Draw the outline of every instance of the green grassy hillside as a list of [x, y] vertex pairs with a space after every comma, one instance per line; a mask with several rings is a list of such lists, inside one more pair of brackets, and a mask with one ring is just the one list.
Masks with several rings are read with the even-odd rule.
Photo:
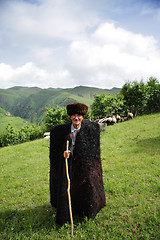
[[0, 105], [5, 108], [7, 109], [5, 110], [10, 110], [12, 106], [13, 107], [17, 102], [17, 99], [22, 100], [29, 96], [38, 92], [39, 90], [40, 92], [40, 88], [35, 87], [31, 88], [25, 87], [12, 87], [14, 88], [4, 89], [0, 89]]
[[15, 87], [8, 89], [0, 89], [0, 106], [12, 113], [12, 115], [21, 117], [22, 118], [28, 119], [32, 122], [40, 122], [42, 121], [47, 107], [54, 107], [58, 106], [63, 107], [70, 103], [75, 102], [80, 102], [85, 103], [89, 105], [93, 102], [93, 94], [101, 94], [102, 92], [109, 93], [113, 93], [121, 91], [117, 88], [110, 89], [112, 90], [80, 86], [79, 87], [63, 89], [52, 88], [46, 89], [35, 88], [19, 87]]
[[11, 114], [2, 108], [0, 108], [0, 133], [5, 132], [6, 128], [9, 125], [11, 125], [15, 128], [13, 129], [17, 129], [17, 130], [25, 126], [25, 125], [30, 123], [30, 122], [26, 120], [19, 117], [15, 117], [11, 115], [9, 115]]
[[26, 119], [19, 118], [21, 117], [17, 117], [9, 116], [11, 117], [6, 116], [1, 118], [0, 116], [0, 133], [5, 132], [6, 127], [9, 125], [13, 126], [15, 130], [16, 128], [17, 130], [23, 127], [28, 124], [30, 124], [30, 122], [25, 120]]
[[[74, 239], [115, 239], [119, 240], [130, 239], [149, 239], [158, 240], [160, 235], [160, 207], [160, 194], [159, 190], [160, 178], [160, 167], [159, 163], [160, 155], [160, 113], [152, 115], [137, 117], [132, 120], [106, 127], [105, 131], [101, 132], [101, 153], [103, 172], [104, 184], [106, 196], [106, 206], [97, 214], [96, 218], [79, 222], [78, 219], [74, 219]], [[5, 147], [0, 150], [0, 176], [1, 188], [0, 197], [1, 201], [0, 210], [1, 215], [0, 222], [0, 239], [73, 239], [70, 234], [70, 223], [60, 227], [55, 224], [55, 209], [51, 209], [49, 195], [49, 140], [45, 139], [35, 141], [13, 146]]]
[[6, 110], [0, 107], [0, 118], [4, 116], [6, 116], [7, 112]]

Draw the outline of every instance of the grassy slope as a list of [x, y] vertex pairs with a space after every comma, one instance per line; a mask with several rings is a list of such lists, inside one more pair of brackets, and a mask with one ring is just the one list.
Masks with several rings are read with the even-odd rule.
[[19, 117], [15, 117], [11, 116], [10, 117], [6, 116], [1, 118], [0, 119], [0, 133], [5, 132], [7, 126], [10, 125], [14, 127], [14, 129], [18, 129], [17, 130], [21, 128], [22, 127], [23, 127], [28, 124], [30, 124], [30, 122], [23, 119]]
[[113, 228], [117, 235], [134, 239], [157, 239], [160, 235], [160, 231], [157, 224], [160, 223], [159, 208], [160, 201], [159, 194], [159, 185], [160, 181], [159, 178], [160, 170], [159, 166], [160, 152], [160, 114], [156, 114], [148, 116], [138, 117], [132, 121], [118, 124], [113, 127], [108, 127], [105, 133], [102, 134], [102, 152], [104, 179], [107, 196], [107, 203], [108, 207], [106, 215], [108, 219], [112, 218], [114, 221], [104, 220], [104, 221], [109, 223], [109, 228]]
[[[106, 207], [101, 210], [94, 220], [86, 220], [80, 223], [74, 218], [74, 239], [159, 239], [160, 233], [159, 226], [160, 222], [159, 209], [160, 200], [159, 195], [159, 182], [160, 132], [160, 113], [148, 116], [138, 117], [133, 120], [107, 127], [105, 131], [101, 133], [101, 151], [106, 199]], [[0, 169], [1, 194], [0, 198], [1, 202], [0, 210], [1, 214], [0, 223], [0, 239], [71, 239], [70, 232], [70, 225], [68, 224], [62, 227], [55, 226], [55, 210], [50, 208], [49, 199], [49, 161], [48, 157], [49, 153], [49, 140], [40, 139], [36, 141], [30, 142], [15, 146], [11, 146], [0, 149]]]
[[6, 115], [7, 111], [4, 109], [0, 107], [0, 117], [4, 117], [2, 116]]
[[15, 129], [21, 129], [19, 128], [26, 126], [24, 125], [29, 124], [29, 122], [19, 117], [9, 116], [7, 116], [7, 111], [1, 108], [0, 109], [0, 133], [4, 132], [8, 124], [12, 125]]

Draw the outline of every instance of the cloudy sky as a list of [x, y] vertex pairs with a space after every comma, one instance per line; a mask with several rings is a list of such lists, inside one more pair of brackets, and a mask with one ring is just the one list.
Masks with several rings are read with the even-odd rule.
[[7, 88], [15, 86], [26, 86], [30, 87], [37, 86], [43, 88], [55, 88], [59, 87], [63, 88], [79, 86], [79, 85], [103, 88], [122, 87], [128, 81], [140, 80], [147, 81], [151, 75], [160, 80], [160, 0], [46, 0], [0, 0], [0, 88]]

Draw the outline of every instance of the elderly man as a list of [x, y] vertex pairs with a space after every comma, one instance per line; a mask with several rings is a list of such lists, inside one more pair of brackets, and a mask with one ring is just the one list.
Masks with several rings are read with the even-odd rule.
[[[55, 126], [51, 131], [50, 136], [50, 197], [52, 206], [57, 208], [56, 223], [63, 224], [70, 220], [67, 193], [67, 181], [65, 167], [65, 162], [64, 158], [68, 158], [70, 180], [71, 182], [71, 197], [73, 216], [77, 216], [82, 217], [87, 216], [88, 218], [93, 217], [98, 213], [105, 204], [105, 195], [103, 183], [102, 170], [100, 155], [100, 131], [98, 123], [83, 120], [89, 108], [85, 104], [79, 103], [74, 103], [67, 105], [67, 112], [71, 119], [72, 123]], [[66, 151], [66, 143], [69, 139], [69, 151]]]

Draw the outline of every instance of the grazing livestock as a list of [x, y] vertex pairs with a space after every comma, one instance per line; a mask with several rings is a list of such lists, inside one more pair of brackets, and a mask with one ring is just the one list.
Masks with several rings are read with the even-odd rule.
[[129, 112], [128, 111], [127, 116], [128, 120], [131, 119], [133, 119], [133, 113]]
[[107, 126], [112, 125], [113, 125], [112, 122], [112, 117], [106, 117], [108, 118], [104, 118], [106, 119], [104, 120], [107, 125]]
[[117, 114], [116, 117], [117, 123], [121, 122], [122, 121], [121, 116]]
[[133, 119], [133, 113], [129, 112], [128, 112], [126, 117], [125, 114], [122, 114], [118, 115], [118, 114], [115, 116], [111, 116], [100, 119], [96, 119], [95, 122], [97, 122], [100, 126], [101, 131], [103, 131], [104, 130], [106, 126], [113, 125], [116, 123], [122, 122], [126, 121], [130, 119]]
[[44, 136], [44, 139], [50, 138], [50, 132], [45, 132], [43, 136]]

